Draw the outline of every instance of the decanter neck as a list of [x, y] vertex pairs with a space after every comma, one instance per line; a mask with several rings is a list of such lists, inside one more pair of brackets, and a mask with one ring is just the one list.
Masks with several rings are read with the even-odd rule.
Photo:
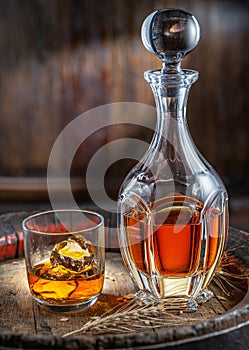
[[174, 159], [181, 154], [183, 156], [189, 149], [188, 145], [193, 145], [193, 142], [188, 130], [186, 118], [185, 119], [188, 95], [191, 85], [198, 79], [198, 72], [190, 70], [182, 70], [175, 74], [164, 74], [159, 70], [154, 71], [149, 71], [145, 72], [145, 78], [150, 84], [154, 94], [157, 110], [157, 124], [154, 136], [151, 145], [151, 149], [158, 150], [163, 150], [164, 157]]
[[169, 117], [176, 119], [181, 119], [185, 117], [186, 108], [188, 95], [189, 90], [191, 86], [198, 78], [198, 72], [191, 70], [181, 70], [174, 73], [162, 73], [164, 71], [156, 70], [154, 71], [149, 71], [145, 72], [145, 79], [149, 82], [154, 94], [158, 114], [158, 119]]

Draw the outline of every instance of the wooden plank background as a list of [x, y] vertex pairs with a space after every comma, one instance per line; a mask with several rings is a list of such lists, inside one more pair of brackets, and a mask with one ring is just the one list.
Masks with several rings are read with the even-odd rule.
[[[246, 0], [193, 0], [187, 1], [153, 0], [108, 0], [104, 1], [44, 0], [1, 0], [0, 5], [0, 187], [0, 200], [33, 199], [46, 197], [46, 177], [47, 163], [53, 144], [61, 130], [80, 113], [104, 104], [123, 101], [136, 102], [154, 105], [154, 100], [149, 85], [144, 81], [143, 74], [145, 70], [159, 68], [161, 63], [143, 47], [140, 37], [140, 27], [145, 17], [151, 12], [159, 8], [178, 7], [191, 12], [198, 18], [201, 28], [201, 40], [196, 50], [185, 59], [183, 66], [198, 70], [200, 74], [199, 80], [192, 88], [188, 105], [188, 120], [192, 136], [201, 152], [223, 178], [231, 196], [237, 194], [249, 196], [249, 182], [248, 178], [249, 160], [248, 133], [249, 129], [248, 108], [248, 27], [248, 4]], [[130, 127], [103, 129], [91, 136], [78, 151], [72, 165], [72, 180], [83, 201], [89, 199], [81, 181], [76, 180], [83, 176], [89, 160], [96, 151], [111, 140], [130, 136], [149, 141], [152, 134]], [[133, 163], [127, 160], [113, 164], [107, 175], [105, 183], [110, 185], [109, 191], [114, 198], [121, 182]]]

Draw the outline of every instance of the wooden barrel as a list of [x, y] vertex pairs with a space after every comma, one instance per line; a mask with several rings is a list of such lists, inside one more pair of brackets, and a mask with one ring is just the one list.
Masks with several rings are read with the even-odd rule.
[[[122, 320], [123, 324], [121, 331], [116, 325], [120, 320], [114, 317], [111, 322], [112, 330], [110, 331], [110, 322], [104, 330], [106, 319], [105, 312], [129, 305], [133, 301], [127, 301], [135, 291], [129, 275], [125, 269], [119, 252], [107, 251], [106, 256], [106, 265], [105, 282], [103, 292], [96, 304], [87, 310], [76, 313], [54, 313], [43, 310], [33, 301], [28, 290], [24, 261], [22, 255], [22, 240], [21, 221], [27, 212], [0, 215], [0, 256], [1, 260], [0, 267], [0, 349], [169, 349], [190, 350], [231, 349], [244, 350], [248, 349], [249, 335], [249, 300], [248, 283], [249, 261], [248, 253], [249, 241], [249, 234], [230, 227], [226, 258], [222, 261], [226, 274], [218, 274], [210, 286], [215, 296], [193, 313], [171, 314], [167, 320], [162, 314], [164, 324], [157, 329], [152, 321], [144, 316], [144, 327], [141, 326], [141, 331], [133, 331], [134, 321]], [[64, 334], [77, 330], [90, 320], [98, 320], [103, 329], [90, 328], [83, 333], [79, 333], [69, 336]], [[222, 278], [228, 276], [227, 284]], [[219, 281], [222, 281], [223, 288], [219, 287]], [[125, 318], [125, 314], [119, 314], [120, 318]], [[174, 320], [178, 320], [177, 326]], [[226, 294], [229, 289], [229, 295]]]

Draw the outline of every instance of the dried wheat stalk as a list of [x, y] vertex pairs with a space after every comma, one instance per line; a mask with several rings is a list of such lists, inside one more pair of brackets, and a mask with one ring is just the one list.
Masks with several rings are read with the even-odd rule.
[[231, 272], [231, 265], [233, 261], [233, 264], [235, 259], [233, 253], [238, 247], [242, 246], [236, 246], [226, 250], [226, 251], [222, 259], [220, 264], [217, 266], [213, 280], [213, 282], [219, 287], [222, 292], [228, 296], [232, 294], [237, 291], [240, 292], [246, 288], [240, 283], [246, 281], [249, 277], [249, 271], [242, 271], [235, 273]]
[[168, 326], [174, 326], [182, 324], [183, 320], [181, 316], [166, 312], [159, 306], [151, 303], [143, 304], [133, 299], [120, 306], [119, 304], [99, 317], [93, 317], [79, 329], [63, 335], [65, 337], [73, 335], [77, 333], [96, 332], [107, 333], [114, 332], [123, 332], [121, 333], [142, 331], [152, 327], [157, 328]]
[[[124, 295], [123, 300], [127, 300], [122, 305], [118, 305], [100, 316], [94, 317], [81, 327], [81, 328], [65, 334], [62, 337], [66, 337], [80, 333], [94, 332], [95, 333], [120, 333], [144, 331], [147, 329], [164, 327], [181, 326], [185, 324], [195, 323], [202, 320], [197, 317], [190, 318], [184, 314], [180, 315], [173, 313], [167, 312], [165, 307], [152, 303], [143, 304], [128, 294], [127, 299]], [[229, 296], [235, 291], [244, 289], [239, 281], [248, 279], [249, 275], [248, 271], [240, 274], [232, 273], [229, 269], [232, 260], [234, 259], [232, 253], [235, 248], [226, 252], [219, 266], [217, 267], [213, 281], [225, 294]]]

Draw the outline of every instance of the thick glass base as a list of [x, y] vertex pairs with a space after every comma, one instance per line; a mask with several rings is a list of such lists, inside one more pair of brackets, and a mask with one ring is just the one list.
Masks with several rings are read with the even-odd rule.
[[207, 289], [202, 292], [195, 298], [183, 297], [169, 297], [162, 299], [158, 299], [151, 295], [148, 291], [144, 290], [140, 290], [135, 294], [136, 299], [141, 301], [146, 304], [149, 303], [153, 303], [151, 304], [157, 305], [163, 309], [168, 310], [189, 311], [193, 311], [197, 310], [199, 304], [202, 304], [206, 302], [213, 296], [213, 292]]
[[88, 308], [94, 304], [97, 300], [99, 296], [100, 295], [97, 295], [83, 302], [72, 304], [67, 304], [49, 303], [45, 301], [43, 301], [34, 297], [33, 298], [39, 305], [41, 308], [47, 311], [56, 312], [77, 312], [82, 311]]

